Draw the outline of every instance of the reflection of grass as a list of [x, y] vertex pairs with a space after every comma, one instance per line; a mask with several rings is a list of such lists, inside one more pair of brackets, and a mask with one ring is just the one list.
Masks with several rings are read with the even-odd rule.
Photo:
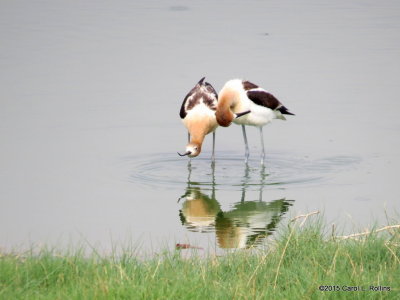
[[[105, 258], [94, 254], [88, 257], [79, 253], [73, 254], [57, 255], [52, 251], [43, 251], [38, 254], [0, 256], [0, 299], [236, 299], [303, 299], [327, 297], [333, 299], [357, 298], [364, 299], [389, 298], [398, 300], [400, 289], [400, 229], [394, 229], [377, 234], [370, 234], [357, 240], [353, 239], [326, 239], [323, 234], [324, 228], [315, 223], [304, 227], [293, 225], [279, 235], [270, 250], [237, 251], [223, 257], [197, 258], [199, 257], [182, 258], [179, 251], [171, 252], [145, 260], [140, 260], [128, 253], [120, 257]], [[357, 288], [366, 291], [342, 291]], [[374, 286], [377, 291], [371, 291], [369, 286]], [[328, 291], [319, 291], [321, 285]], [[386, 287], [390, 287], [390, 291], [381, 291]]]

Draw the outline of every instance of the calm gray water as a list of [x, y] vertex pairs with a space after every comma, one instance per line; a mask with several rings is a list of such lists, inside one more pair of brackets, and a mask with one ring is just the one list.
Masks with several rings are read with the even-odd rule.
[[[116, 245], [133, 243], [145, 251], [179, 243], [218, 250], [262, 244], [292, 216], [322, 209], [326, 223], [336, 223], [345, 233], [375, 225], [385, 225], [398, 216], [400, 209], [398, 175], [400, 164], [399, 148], [400, 8], [399, 1], [236, 1], [21, 1], [0, 2], [0, 249], [19, 249], [36, 245], [68, 245], [83, 242], [106, 251]], [[260, 144], [257, 128], [248, 128], [251, 157], [248, 167], [243, 162], [244, 149], [240, 126], [217, 129], [217, 161], [214, 167], [210, 162], [211, 137], [207, 137], [201, 156], [190, 161], [175, 154], [184, 149], [188, 135], [177, 114], [184, 96], [203, 75], [218, 91], [226, 81], [233, 78], [245, 78], [268, 89], [296, 115], [285, 121], [277, 120], [263, 129], [267, 153], [265, 169], [259, 165]]]

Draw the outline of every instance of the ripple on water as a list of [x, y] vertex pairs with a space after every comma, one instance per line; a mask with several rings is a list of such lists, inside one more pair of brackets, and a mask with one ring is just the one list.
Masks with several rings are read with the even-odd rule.
[[263, 185], [266, 189], [282, 189], [292, 186], [305, 186], [322, 183], [327, 181], [339, 172], [352, 168], [359, 163], [360, 158], [349, 156], [335, 156], [315, 159], [291, 153], [269, 153], [266, 158], [265, 168], [261, 166], [259, 160], [251, 157], [247, 166], [244, 162], [241, 153], [226, 153], [218, 155], [215, 165], [211, 164], [210, 154], [206, 152], [202, 157], [192, 159], [190, 164], [188, 158], [180, 158], [174, 153], [162, 153], [138, 156], [131, 156], [123, 158], [123, 164], [129, 168], [128, 181], [153, 187], [174, 187], [181, 188], [189, 183], [193, 186], [197, 185], [206, 189], [214, 187], [218, 189], [229, 190], [239, 190], [244, 186], [256, 189]]

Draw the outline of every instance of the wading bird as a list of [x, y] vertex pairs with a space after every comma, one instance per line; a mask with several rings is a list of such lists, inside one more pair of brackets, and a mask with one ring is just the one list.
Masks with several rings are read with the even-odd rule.
[[[262, 149], [261, 160], [261, 164], [264, 164], [265, 153], [262, 128], [274, 119], [279, 119], [286, 120], [284, 115], [294, 115], [276, 98], [270, 93], [251, 82], [239, 79], [235, 79], [227, 82], [218, 95], [219, 99], [216, 112], [216, 118], [219, 125], [227, 128], [233, 122], [242, 125], [242, 129], [245, 146], [245, 162], [248, 163], [249, 149], [246, 134], [245, 125], [255, 126], [259, 128]], [[235, 113], [240, 111], [250, 111], [250, 113], [238, 119], [235, 118]]]
[[[180, 116], [185, 126], [188, 130], [188, 138], [189, 142], [186, 147], [186, 152], [183, 154], [177, 153], [181, 156], [197, 157], [200, 154], [203, 141], [206, 135], [212, 132], [213, 134], [212, 159], [215, 162], [215, 131], [218, 126], [215, 113], [217, 106], [218, 96], [214, 88], [208, 82], [204, 82], [205, 77], [203, 77], [187, 95], [184, 99], [180, 111]], [[249, 113], [249, 111], [236, 114], [233, 114], [233, 119]]]

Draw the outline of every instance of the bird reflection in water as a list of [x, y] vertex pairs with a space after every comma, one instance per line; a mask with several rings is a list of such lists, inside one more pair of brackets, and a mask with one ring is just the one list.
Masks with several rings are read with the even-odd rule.
[[262, 198], [267, 176], [265, 172], [265, 167], [261, 167], [260, 172], [259, 195], [256, 200], [246, 200], [246, 192], [250, 184], [250, 169], [246, 164], [242, 185], [242, 190], [239, 202], [234, 203], [229, 211], [223, 211], [215, 195], [216, 190], [215, 175], [215, 165], [211, 164], [212, 172], [211, 176], [212, 180], [208, 186], [203, 183], [194, 182], [190, 180], [191, 172], [191, 165], [189, 162], [188, 167], [188, 184], [184, 195], [181, 196], [178, 201], [184, 200], [180, 214], [180, 218], [183, 225], [189, 230], [195, 232], [211, 232], [215, 231], [217, 243], [220, 248], [249, 248], [261, 244], [263, 240], [274, 232], [278, 224], [293, 202], [284, 198], [268, 202], [264, 202]]
[[185, 199], [182, 205], [182, 208], [179, 215], [182, 223], [191, 231], [210, 232], [215, 230], [215, 221], [217, 216], [221, 211], [220, 205], [215, 196], [215, 164], [211, 164], [212, 172], [212, 180], [210, 184], [212, 188], [210, 197], [201, 190], [199, 182], [191, 182], [191, 174], [192, 168], [190, 160], [188, 166], [188, 176], [187, 183], [188, 183], [185, 194], [180, 197], [178, 201]]

